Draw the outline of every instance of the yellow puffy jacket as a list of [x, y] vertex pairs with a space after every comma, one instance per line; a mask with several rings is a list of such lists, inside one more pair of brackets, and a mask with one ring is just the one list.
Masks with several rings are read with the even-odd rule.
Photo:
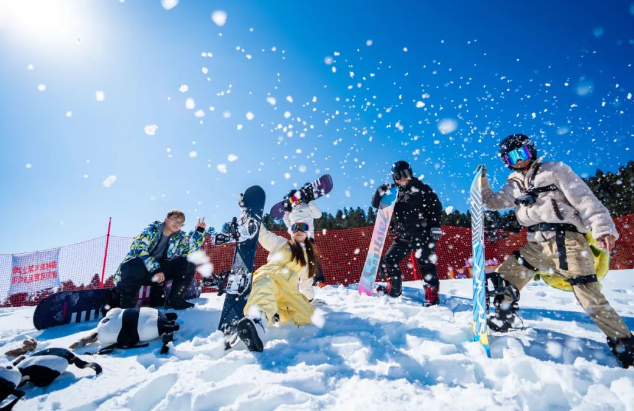
[[[609, 263], [610, 257], [608, 252], [604, 249], [599, 247], [597, 242], [589, 231], [586, 235], [586, 239], [591, 250], [593, 256], [595, 269], [598, 281], [605, 277], [609, 269]], [[537, 271], [535, 278], [541, 277], [548, 285], [566, 291], [573, 291], [572, 287], [565, 279], [560, 276], [541, 271]]]
[[310, 324], [314, 309], [309, 300], [315, 296], [312, 284], [312, 278], [308, 278], [308, 267], [303, 267], [297, 262], [292, 260], [291, 250], [287, 239], [269, 232], [262, 224], [260, 228], [259, 241], [260, 245], [268, 251], [267, 264], [261, 267], [254, 273], [252, 283], [253, 287], [244, 310], [244, 315], [249, 316], [250, 310], [254, 307], [265, 313], [269, 322], [277, 312], [281, 322], [291, 321], [298, 325]]

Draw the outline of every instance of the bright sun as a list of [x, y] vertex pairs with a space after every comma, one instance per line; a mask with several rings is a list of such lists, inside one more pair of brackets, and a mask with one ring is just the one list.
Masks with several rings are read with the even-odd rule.
[[9, 30], [21, 36], [27, 36], [32, 40], [50, 42], [63, 41], [75, 39], [80, 35], [77, 31], [79, 18], [75, 2], [60, 0], [0, 0], [0, 31]]

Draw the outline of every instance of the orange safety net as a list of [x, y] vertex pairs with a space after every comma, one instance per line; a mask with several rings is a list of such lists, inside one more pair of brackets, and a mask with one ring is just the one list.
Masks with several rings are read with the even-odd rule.
[[[0, 254], [0, 307], [34, 305], [46, 296], [58, 291], [100, 288], [105, 249], [106, 236], [68, 246], [60, 247], [57, 268], [60, 286], [43, 290], [27, 290], [9, 296], [14, 268], [11, 259], [32, 253], [12, 254]], [[345, 285], [357, 283], [363, 267], [372, 233], [373, 227], [320, 231], [315, 233], [323, 270], [327, 284], [334, 285], [340, 284]], [[437, 242], [437, 271], [440, 279], [468, 277], [469, 273], [471, 253], [471, 229], [461, 227], [443, 226], [443, 237]], [[611, 269], [634, 269], [634, 214], [614, 219], [621, 237], [617, 243], [617, 249], [611, 260]], [[518, 233], [497, 232], [497, 241], [485, 240], [485, 257], [491, 269], [526, 244], [526, 231]], [[118, 266], [129, 250], [132, 238], [111, 236], [104, 274], [105, 287], [114, 286], [113, 277]], [[216, 272], [230, 268], [235, 246], [231, 244], [211, 246], [207, 239], [202, 248], [210, 258]], [[422, 278], [416, 267], [412, 267], [412, 259], [408, 256], [400, 263], [405, 282]], [[255, 264], [256, 269], [266, 263], [267, 253], [259, 244]], [[384, 250], [385, 254], [394, 238], [389, 235]], [[288, 237], [287, 232], [276, 232], [276, 234]]]

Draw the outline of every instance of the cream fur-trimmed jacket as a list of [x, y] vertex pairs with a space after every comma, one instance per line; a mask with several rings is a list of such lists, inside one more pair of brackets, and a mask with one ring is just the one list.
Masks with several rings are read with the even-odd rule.
[[[607, 208], [599, 201], [591, 190], [581, 178], [567, 165], [562, 162], [548, 162], [540, 163], [536, 160], [526, 172], [515, 171], [508, 177], [506, 183], [499, 192], [494, 193], [491, 188], [487, 177], [482, 177], [482, 195], [485, 208], [492, 210], [515, 208], [516, 217], [521, 226], [526, 227], [540, 223], [556, 223], [573, 224], [582, 234], [591, 231], [595, 239], [605, 235], [613, 235], [617, 240], [619, 235]], [[528, 206], [514, 204], [515, 200], [528, 188], [534, 174], [534, 189], [551, 185], [555, 185], [557, 190], [544, 192], [537, 195], [536, 203]], [[555, 232], [529, 232], [527, 236], [529, 242], [540, 242], [545, 241], [555, 236]]]

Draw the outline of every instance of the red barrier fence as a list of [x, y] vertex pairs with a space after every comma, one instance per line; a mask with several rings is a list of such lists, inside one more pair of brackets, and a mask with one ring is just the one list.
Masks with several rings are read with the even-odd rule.
[[[129, 250], [132, 238], [111, 236], [104, 270], [104, 261], [107, 236], [72, 245], [34, 253], [10, 254], [0, 254], [0, 307], [34, 305], [47, 295], [57, 291], [99, 288], [101, 283], [102, 270], [105, 274], [105, 287], [112, 286], [114, 272]], [[323, 270], [328, 284], [349, 284], [358, 282], [364, 263], [373, 227], [359, 228], [316, 232], [316, 243], [320, 253]], [[458, 276], [468, 267], [471, 254], [471, 232], [469, 228], [443, 226], [444, 234], [437, 246], [437, 267], [440, 278], [449, 278], [452, 274]], [[617, 253], [611, 258], [611, 269], [634, 269], [634, 214], [614, 219], [621, 237], [617, 243]], [[526, 243], [526, 232], [517, 233], [498, 232], [500, 238], [497, 242], [486, 241], [486, 259], [499, 262]], [[212, 246], [206, 241], [202, 248], [210, 257], [216, 272], [230, 267], [235, 245]], [[410, 258], [405, 258], [401, 264], [405, 281], [415, 280]], [[258, 245], [255, 267], [259, 267], [266, 262], [267, 252]], [[388, 249], [394, 238], [389, 236], [384, 251]], [[59, 281], [55, 288], [50, 287], [50, 281]]]

